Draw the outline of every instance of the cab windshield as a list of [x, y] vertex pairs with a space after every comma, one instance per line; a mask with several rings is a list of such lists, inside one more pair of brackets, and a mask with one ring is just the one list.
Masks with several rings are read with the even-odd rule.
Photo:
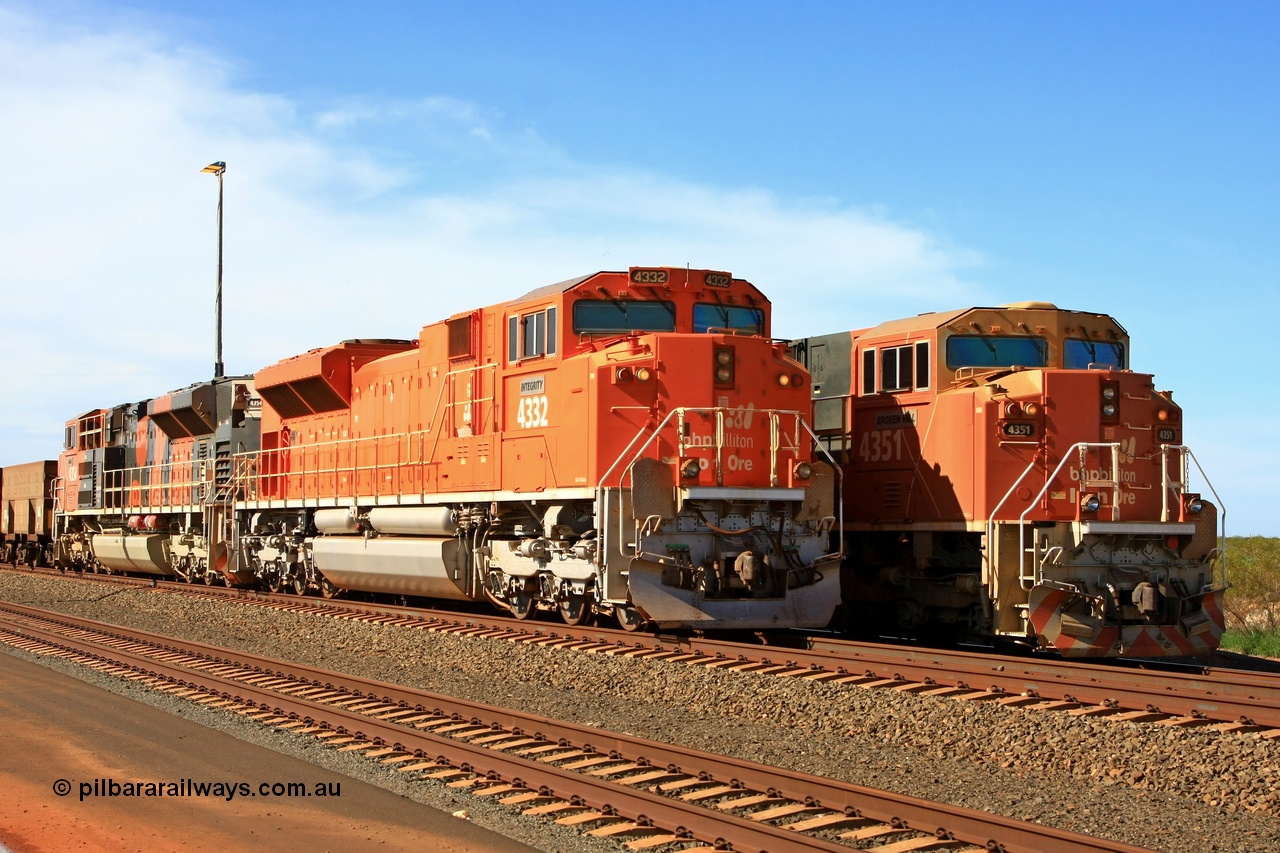
[[725, 305], [718, 303], [699, 303], [694, 305], [694, 333], [705, 333], [711, 330], [726, 330], [756, 335], [764, 335], [764, 311], [759, 308]]
[[579, 334], [602, 333], [623, 333], [633, 331], [675, 331], [675, 307], [670, 301], [612, 300], [578, 300], [573, 307], [573, 331]]
[[1124, 369], [1126, 364], [1125, 359], [1124, 344], [1116, 342], [1102, 342], [1071, 338], [1064, 342], [1064, 366], [1069, 369], [1086, 369], [1092, 366], [1103, 366]]
[[981, 335], [956, 335], [947, 339], [946, 351], [948, 368], [973, 367], [1043, 367], [1047, 365], [1047, 346], [1044, 337]]

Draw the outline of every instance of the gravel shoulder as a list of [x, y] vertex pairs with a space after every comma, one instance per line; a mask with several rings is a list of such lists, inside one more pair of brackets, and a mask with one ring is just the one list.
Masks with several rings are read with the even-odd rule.
[[[555, 718], [725, 754], [1161, 850], [1174, 851], [1252, 851], [1280, 848], [1280, 741], [1245, 735], [1117, 722], [842, 685], [818, 684], [655, 661], [624, 659], [279, 611], [227, 602], [198, 601], [151, 590], [0, 572], [0, 599], [324, 667], [473, 700], [520, 708]], [[600, 844], [558, 834], [526, 820], [497, 814], [503, 833], [545, 850], [600, 850]], [[336, 754], [296, 737], [284, 737], [241, 723], [230, 733], [332, 768]], [[361, 779], [386, 774], [355, 767], [341, 770]]]

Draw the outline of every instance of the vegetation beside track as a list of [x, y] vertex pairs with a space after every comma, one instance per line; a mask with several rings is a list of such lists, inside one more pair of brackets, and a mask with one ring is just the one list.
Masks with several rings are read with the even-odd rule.
[[1227, 629], [1222, 642], [1224, 649], [1252, 655], [1280, 658], [1280, 538], [1255, 537], [1228, 537], [1226, 545], [1228, 577], [1232, 585], [1225, 598]]

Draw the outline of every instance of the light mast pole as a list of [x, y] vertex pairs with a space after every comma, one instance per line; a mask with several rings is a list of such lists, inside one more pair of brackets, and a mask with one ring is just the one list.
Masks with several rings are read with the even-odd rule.
[[215, 174], [218, 179], [217, 236], [217, 271], [215, 309], [215, 352], [214, 379], [224, 377], [222, 323], [223, 285], [223, 178], [226, 168], [225, 162], [218, 161], [204, 168], [202, 172]]

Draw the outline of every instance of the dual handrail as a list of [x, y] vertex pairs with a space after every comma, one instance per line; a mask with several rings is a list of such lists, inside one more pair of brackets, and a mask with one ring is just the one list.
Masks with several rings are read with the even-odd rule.
[[[725, 420], [727, 416], [743, 417], [741, 410], [725, 407], [680, 407], [668, 412], [661, 422], [650, 428], [647, 424], [636, 433], [600, 479], [597, 488], [597, 506], [604, 507], [604, 493], [615, 472], [622, 468], [617, 488], [626, 488], [628, 481], [634, 483], [634, 468], [646, 455], [649, 449], [661, 436], [664, 429], [674, 421], [676, 426], [677, 467], [690, 449], [708, 447], [704, 444], [686, 442], [686, 423], [689, 415], [709, 415], [715, 418], [714, 446], [716, 484], [723, 487], [723, 473], [725, 441]], [[808, 436], [811, 445], [826, 457], [837, 477], [834, 487], [837, 510], [829, 526], [838, 526], [836, 542], [843, 543], [842, 513], [841, 509], [840, 468], [827, 450], [821, 447], [815, 434], [802, 413], [794, 410], [751, 410], [750, 417], [768, 417], [770, 430], [770, 485], [776, 488], [780, 483], [779, 460], [782, 451], [790, 452], [799, 460], [802, 434]], [[638, 518], [632, 520], [637, 526], [636, 541], [628, 543], [623, 512], [618, 512], [617, 552], [624, 556], [636, 556], [639, 552]], [[783, 416], [794, 418], [789, 444], [784, 446], [783, 442], [788, 436], [780, 429]], [[839, 557], [842, 551], [820, 557], [818, 562]], [[623, 550], [629, 544], [632, 550], [629, 555]]]
[[[1119, 442], [1078, 442], [1068, 448], [1040, 490], [1028, 500], [1017, 521], [1019, 528], [1018, 556], [1020, 585], [1025, 591], [1042, 582], [1044, 565], [1050, 554], [1057, 554], [1062, 549], [1050, 549], [1044, 561], [1036, 561], [1033, 554], [1029, 564], [1026, 543], [1027, 517], [1042, 500], [1075, 454], [1078, 459], [1082, 492], [1078, 499], [1083, 497], [1087, 487], [1110, 488], [1112, 495], [1110, 506], [1112, 521], [1121, 521], [1120, 480], [1119, 460], [1123, 451]], [[1160, 448], [1162, 484], [1162, 523], [1177, 522], [1173, 509], [1180, 506], [1186, 491], [1189, 470], [1188, 458], [1194, 463], [1201, 477], [1214, 496], [1219, 512], [1218, 538], [1224, 578], [1226, 570], [1225, 549], [1225, 508], [1191, 449], [1187, 446], [1161, 444]], [[1000, 512], [1029, 474], [1041, 468], [1034, 458], [993, 509], [987, 522], [985, 559], [989, 561], [998, 550], [995, 540], [995, 528]], [[1087, 456], [1091, 449], [1111, 453], [1111, 475], [1109, 480], [1090, 480]], [[1169, 463], [1174, 454], [1179, 454], [1181, 473], [1179, 479], [1173, 479], [1169, 472]], [[1169, 504], [1171, 495], [1174, 499], [1174, 505]]]

